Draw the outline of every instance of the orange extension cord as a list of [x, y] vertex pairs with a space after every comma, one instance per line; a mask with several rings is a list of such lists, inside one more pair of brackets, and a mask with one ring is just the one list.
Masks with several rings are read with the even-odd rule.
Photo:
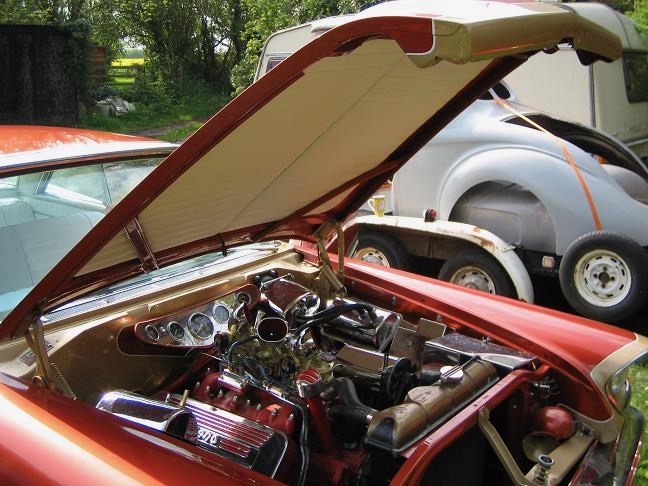
[[594, 222], [595, 228], [598, 232], [602, 230], [602, 226], [594, 200], [587, 184], [563, 140], [558, 137], [516, 110], [501, 98], [495, 98], [495, 101], [506, 110], [519, 117], [537, 129], [552, 137], [555, 142], [561, 149], [580, 183], [589, 206]]

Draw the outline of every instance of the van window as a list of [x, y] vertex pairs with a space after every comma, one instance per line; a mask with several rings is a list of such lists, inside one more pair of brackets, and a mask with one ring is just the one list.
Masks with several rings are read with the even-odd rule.
[[266, 69], [266, 73], [268, 72], [275, 67], [290, 55], [288, 54], [270, 54]]
[[511, 96], [511, 94], [507, 87], [501, 82], [494, 85], [494, 86], [479, 97], [480, 100], [492, 100], [494, 97], [494, 95], [502, 99], [509, 99]]
[[623, 63], [626, 91], [628, 101], [632, 103], [637, 102], [643, 102], [648, 101], [648, 53], [642, 52], [625, 52], [623, 55]]

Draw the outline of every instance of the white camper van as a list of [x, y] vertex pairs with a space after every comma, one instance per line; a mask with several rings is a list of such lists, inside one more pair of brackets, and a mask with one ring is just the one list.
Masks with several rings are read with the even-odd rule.
[[[629, 147], [644, 161], [648, 161], [648, 41], [641, 35], [634, 21], [602, 3], [570, 3], [563, 5], [611, 31], [621, 39], [623, 50], [623, 57], [611, 63], [598, 62], [585, 66], [578, 61], [576, 53], [566, 45], [550, 56], [534, 56], [504, 79], [519, 101], [534, 110], [550, 113], [555, 116], [601, 130], [617, 138]], [[347, 21], [347, 15], [317, 20], [305, 25], [289, 28], [273, 34], [266, 43], [256, 73], [256, 80], [294, 51], [322, 33]]]
[[648, 44], [632, 20], [603, 4], [574, 3], [568, 6], [583, 16], [606, 28], [620, 38], [623, 46], [623, 57], [611, 63], [594, 63], [584, 67], [577, 61], [575, 52], [566, 45], [551, 56], [534, 56], [520, 68], [505, 78], [520, 102], [564, 118], [600, 129], [616, 137], [627, 145], [644, 161], [648, 159]]

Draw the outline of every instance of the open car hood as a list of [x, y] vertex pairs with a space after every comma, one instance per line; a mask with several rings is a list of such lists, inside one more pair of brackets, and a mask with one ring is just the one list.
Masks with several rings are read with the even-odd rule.
[[224, 107], [134, 189], [47, 275], [2, 323], [0, 338], [24, 332], [34, 316], [75, 296], [111, 282], [194, 255], [260, 240], [291, 237], [313, 240], [313, 231], [330, 218], [341, 220], [356, 209], [417, 150], [484, 91], [526, 59], [531, 54], [569, 40], [578, 49], [582, 62], [619, 57], [622, 48], [617, 37], [566, 8], [538, 3], [512, 4], [493, 2], [388, 2], [360, 13], [353, 21], [332, 29], [298, 51]]

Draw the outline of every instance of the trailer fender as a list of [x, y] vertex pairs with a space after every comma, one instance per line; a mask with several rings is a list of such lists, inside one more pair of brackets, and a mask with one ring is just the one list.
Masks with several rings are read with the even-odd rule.
[[[515, 247], [507, 243], [496, 235], [488, 231], [473, 225], [443, 220], [427, 222], [421, 218], [398, 216], [385, 216], [379, 217], [370, 215], [357, 217], [354, 222], [358, 228], [371, 228], [378, 232], [387, 228], [396, 233], [403, 230], [413, 233], [419, 233], [428, 237], [434, 236], [459, 239], [473, 244], [490, 254], [503, 268], [509, 276], [517, 294], [519, 300], [530, 303], [534, 302], [534, 294], [530, 276], [520, 258], [514, 251]], [[348, 256], [354, 252], [353, 244], [349, 249]]]

